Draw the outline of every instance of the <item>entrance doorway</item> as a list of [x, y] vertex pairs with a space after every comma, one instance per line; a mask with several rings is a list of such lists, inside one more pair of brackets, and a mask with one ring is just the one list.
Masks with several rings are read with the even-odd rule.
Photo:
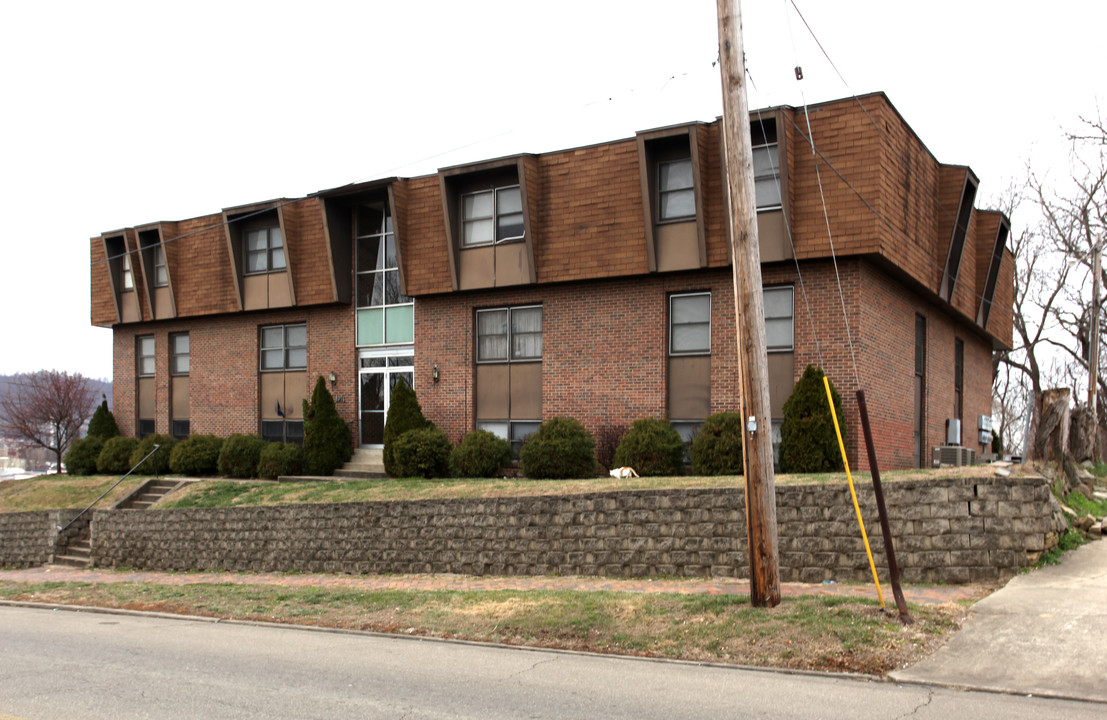
[[375, 448], [383, 447], [383, 433], [392, 390], [401, 378], [409, 387], [413, 385], [414, 369], [413, 347], [406, 346], [401, 348], [391, 348], [384, 350], [362, 351], [359, 360], [359, 446]]

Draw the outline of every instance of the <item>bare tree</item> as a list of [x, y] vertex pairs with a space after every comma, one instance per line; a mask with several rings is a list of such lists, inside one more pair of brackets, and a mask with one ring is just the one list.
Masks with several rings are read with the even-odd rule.
[[[1104, 345], [1106, 323], [1092, 321], [1097, 315], [1102, 316], [1103, 301], [1089, 293], [1095, 271], [1104, 277], [1097, 255], [1107, 242], [1107, 128], [1102, 120], [1082, 120], [1081, 132], [1068, 134], [1071, 145], [1070, 176], [1056, 189], [1049, 187], [1032, 173], [1028, 187], [1041, 215], [1041, 232], [1045, 241], [1063, 257], [1067, 274], [1073, 282], [1067, 283], [1058, 302], [1052, 308], [1053, 317], [1062, 334], [1047, 341], [1065, 358], [1074, 393], [1081, 383], [1091, 391], [1093, 382], [1096, 396], [1107, 393], [1103, 369], [1103, 353], [1091, 353], [1094, 333], [1100, 347]], [[1096, 403], [1101, 427], [1105, 416], [1102, 403]], [[1096, 354], [1094, 373], [1091, 363]]]
[[79, 437], [82, 426], [91, 416], [96, 404], [96, 395], [90, 380], [78, 373], [71, 374], [52, 370], [45, 370], [18, 375], [0, 402], [4, 415], [0, 430], [9, 436], [21, 439], [54, 453], [57, 460], [57, 473], [61, 472], [62, 456], [71, 443]]
[[[1010, 248], [1015, 258], [1013, 282], [1013, 321], [1014, 339], [1012, 351], [997, 352], [993, 358], [994, 394], [1008, 402], [1019, 394], [1030, 396], [1023, 406], [1029, 414], [1029, 434], [1032, 439], [1037, 432], [1039, 404], [1047, 381], [1052, 375], [1047, 357], [1058, 326], [1056, 309], [1063, 297], [1071, 268], [1064, 257], [1039, 228], [1027, 227], [1013, 236]], [[1003, 211], [1010, 217], [1014, 215], [1023, 201], [1023, 194], [1018, 188], [1010, 188], [1001, 202]], [[1025, 422], [1024, 418], [1006, 417], [1004, 430], [1009, 433], [1012, 426]], [[1015, 372], [1018, 378], [1012, 378], [1009, 372], [1000, 373], [1001, 367]], [[1022, 451], [1029, 452], [1032, 441]], [[1023, 388], [1021, 394], [1013, 388]]]

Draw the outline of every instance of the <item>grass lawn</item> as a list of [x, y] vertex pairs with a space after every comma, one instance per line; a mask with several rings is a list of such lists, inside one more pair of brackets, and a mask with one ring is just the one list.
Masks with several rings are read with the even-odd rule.
[[[459, 479], [384, 479], [315, 481], [283, 483], [208, 479], [190, 486], [165, 499], [157, 508], [238, 506], [487, 497], [508, 497], [677, 488], [744, 487], [741, 476], [719, 477], [693, 476], [632, 478], [620, 479], [603, 476], [577, 480], [535, 480], [523, 478]], [[0, 513], [60, 508], [85, 508], [117, 480], [117, 476], [92, 476], [45, 475], [34, 478], [0, 482]], [[882, 473], [885, 483], [939, 476], [990, 476], [992, 472], [985, 466], [936, 470], [908, 470]], [[777, 485], [846, 483], [845, 473], [777, 475], [775, 481]], [[99, 503], [97, 508], [108, 508], [150, 476], [131, 476]], [[854, 483], [860, 486], [870, 484], [869, 473], [854, 473]]]
[[774, 609], [752, 608], [746, 595], [698, 595], [593, 591], [463, 591], [367, 590], [350, 588], [221, 584], [161, 585], [154, 583], [18, 583], [0, 579], [0, 598], [6, 599], [156, 611], [232, 619], [253, 620], [639, 656], [671, 658], [755, 666], [879, 674], [917, 662], [938, 648], [963, 621], [968, 609], [960, 605], [911, 605], [913, 625], [901, 626], [894, 613], [883, 613], [875, 601], [842, 597], [808, 596], [786, 599]]
[[[85, 508], [99, 497], [119, 480], [119, 476], [75, 476], [50, 474], [22, 480], [11, 480], [0, 483], [0, 512], [16, 512], [36, 510], [66, 508]], [[131, 476], [122, 482], [96, 505], [96, 509], [106, 509], [124, 497], [151, 476]]]

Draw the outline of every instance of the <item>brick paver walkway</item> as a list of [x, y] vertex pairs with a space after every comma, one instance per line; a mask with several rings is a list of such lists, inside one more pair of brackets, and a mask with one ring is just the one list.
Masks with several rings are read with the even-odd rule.
[[[215, 572], [177, 573], [74, 568], [61, 566], [45, 566], [35, 568], [0, 571], [0, 582], [72, 582], [105, 583], [139, 582], [164, 585], [218, 583], [299, 587], [329, 587], [371, 590], [386, 589], [419, 590], [559, 590], [699, 594], [749, 594], [749, 581], [730, 578], [640, 579], [546, 576], [514, 576], [510, 577], [414, 574], [402, 575], [349, 575]], [[973, 585], [908, 585], [903, 588], [907, 602], [937, 604], [980, 599], [994, 590], [995, 586]], [[782, 583], [783, 597], [815, 594], [872, 598], [878, 597], [875, 585], [828, 583], [816, 584]], [[887, 607], [896, 607], [890, 586], [881, 585]]]

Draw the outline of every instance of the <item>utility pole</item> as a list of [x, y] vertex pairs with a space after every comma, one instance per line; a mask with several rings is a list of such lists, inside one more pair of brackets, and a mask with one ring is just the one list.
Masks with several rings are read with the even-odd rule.
[[750, 566], [751, 604], [757, 607], [773, 607], [781, 602], [769, 394], [762, 283], [758, 240], [752, 156], [739, 0], [717, 0], [720, 60], [723, 98], [723, 130], [730, 215], [733, 270], [736, 300], [735, 304], [742, 415], [747, 423], [744, 446], [748, 549]]

